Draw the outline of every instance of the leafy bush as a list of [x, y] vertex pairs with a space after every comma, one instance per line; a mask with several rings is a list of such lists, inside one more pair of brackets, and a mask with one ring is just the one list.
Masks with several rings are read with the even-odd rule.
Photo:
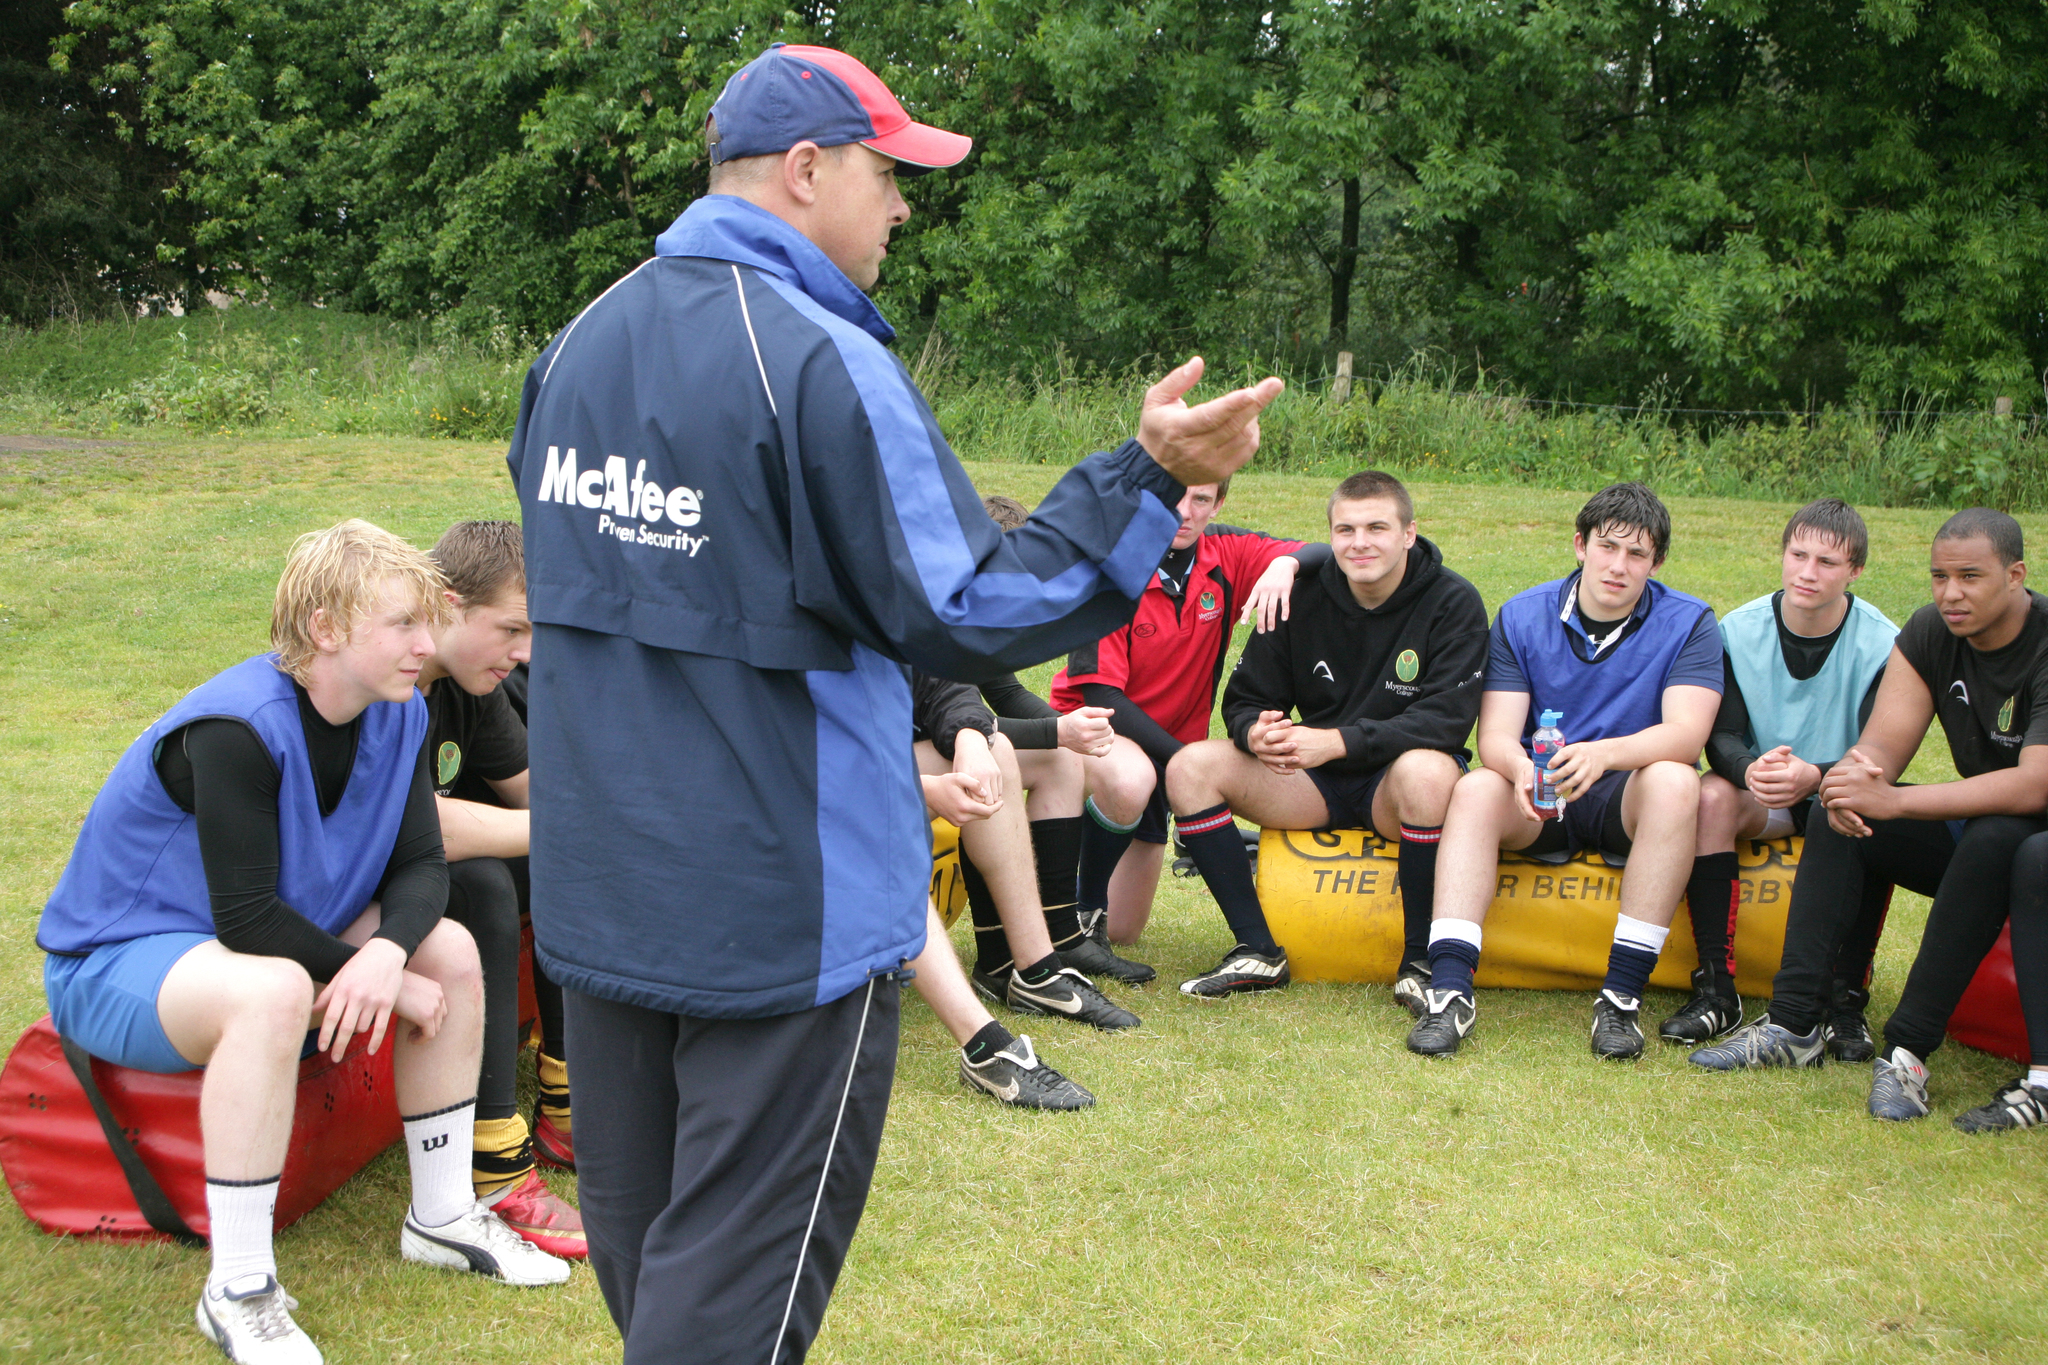
[[[1654, 388], [1632, 409], [1580, 408], [1542, 403], [1482, 373], [1461, 372], [1435, 354], [1421, 354], [1385, 373], [1361, 377], [1349, 403], [1333, 402], [1321, 376], [1298, 376], [1262, 419], [1261, 469], [1334, 476], [1378, 466], [1410, 478], [1592, 489], [1612, 480], [1640, 478], [1667, 492], [1788, 500], [1831, 494], [1865, 505], [1997, 505], [2015, 509], [2048, 508], [2048, 443], [2032, 419], [1921, 414], [1904, 419], [1848, 408], [1710, 424], [1671, 407], [1667, 390]], [[431, 326], [308, 308], [241, 307], [183, 318], [56, 326], [33, 332], [0, 328], [0, 409], [12, 423], [106, 431], [163, 424], [203, 430], [262, 428], [276, 433], [335, 432], [498, 440], [509, 438], [534, 341], [499, 323], [468, 336], [447, 323]], [[1149, 357], [1111, 375], [1085, 373], [1061, 351], [1036, 375], [965, 374], [944, 339], [932, 331], [917, 348], [910, 365], [954, 448], [969, 459], [1063, 465], [1133, 435], [1141, 394], [1166, 365]], [[1260, 369], [1245, 366], [1209, 377], [1192, 400], [1256, 379]]]

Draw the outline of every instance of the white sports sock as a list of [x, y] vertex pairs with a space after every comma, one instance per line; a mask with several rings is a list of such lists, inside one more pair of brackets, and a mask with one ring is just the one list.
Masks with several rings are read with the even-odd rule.
[[2048, 1089], [2048, 1067], [2030, 1067], [2026, 1081], [2027, 1085], [2035, 1088]]
[[276, 1275], [273, 1239], [275, 1208], [281, 1177], [276, 1176], [254, 1181], [220, 1181], [208, 1178], [206, 1187], [211, 1263], [207, 1284], [216, 1289], [239, 1276], [255, 1273]]
[[1658, 926], [1623, 915], [1618, 915], [1613, 938], [1614, 942], [1639, 948], [1654, 955], [1660, 954], [1669, 933], [1669, 926]]
[[1432, 920], [1428, 940], [1431, 946], [1444, 939], [1458, 940], [1469, 944], [1476, 952], [1482, 949], [1482, 925], [1461, 919], [1448, 918]]
[[471, 1172], [475, 1103], [474, 1098], [432, 1113], [402, 1119], [412, 1184], [412, 1213], [420, 1226], [441, 1227], [466, 1213], [475, 1201]]

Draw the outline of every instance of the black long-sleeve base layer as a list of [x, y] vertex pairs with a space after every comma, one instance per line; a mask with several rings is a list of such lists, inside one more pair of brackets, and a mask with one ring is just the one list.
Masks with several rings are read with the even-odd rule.
[[[282, 777], [266, 747], [247, 724], [229, 719], [204, 719], [168, 735], [156, 763], [158, 774], [174, 804], [194, 814], [216, 936], [229, 949], [246, 954], [285, 957], [301, 964], [315, 981], [329, 981], [357, 950], [312, 923], [276, 894], [280, 863], [277, 801]], [[448, 882], [434, 793], [424, 764], [415, 771], [396, 840], [379, 886], [380, 926], [374, 936], [395, 942], [410, 956], [445, 912]], [[338, 807], [352, 770], [360, 719], [338, 727], [327, 723], [295, 683], [313, 776], [323, 815]]]

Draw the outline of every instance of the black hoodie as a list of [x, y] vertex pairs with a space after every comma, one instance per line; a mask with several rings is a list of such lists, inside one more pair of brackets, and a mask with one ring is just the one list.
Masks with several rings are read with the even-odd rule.
[[1362, 774], [1384, 767], [1410, 749], [1432, 749], [1468, 757], [1464, 746], [1479, 713], [1488, 637], [1488, 614], [1478, 591], [1463, 577], [1443, 567], [1440, 550], [1420, 536], [1410, 550], [1401, 586], [1381, 606], [1368, 610], [1357, 603], [1339, 564], [1333, 560], [1293, 586], [1289, 618], [1270, 632], [1251, 635], [1226, 690], [1221, 709], [1229, 735], [1246, 753], [1249, 730], [1262, 711], [1297, 712], [1302, 725], [1340, 730], [1348, 753], [1324, 765], [1329, 771]]

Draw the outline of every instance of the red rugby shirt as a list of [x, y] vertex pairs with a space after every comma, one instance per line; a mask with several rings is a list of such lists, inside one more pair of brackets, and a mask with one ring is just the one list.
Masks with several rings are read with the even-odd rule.
[[1085, 704], [1078, 684], [1099, 683], [1119, 688], [1147, 715], [1184, 744], [1207, 738], [1217, 689], [1234, 622], [1253, 583], [1276, 558], [1297, 552], [1304, 542], [1277, 539], [1239, 527], [1212, 523], [1198, 541], [1184, 596], [1176, 601], [1160, 584], [1156, 573], [1145, 589], [1130, 624], [1071, 654], [1067, 666], [1053, 680], [1050, 703], [1063, 714]]

